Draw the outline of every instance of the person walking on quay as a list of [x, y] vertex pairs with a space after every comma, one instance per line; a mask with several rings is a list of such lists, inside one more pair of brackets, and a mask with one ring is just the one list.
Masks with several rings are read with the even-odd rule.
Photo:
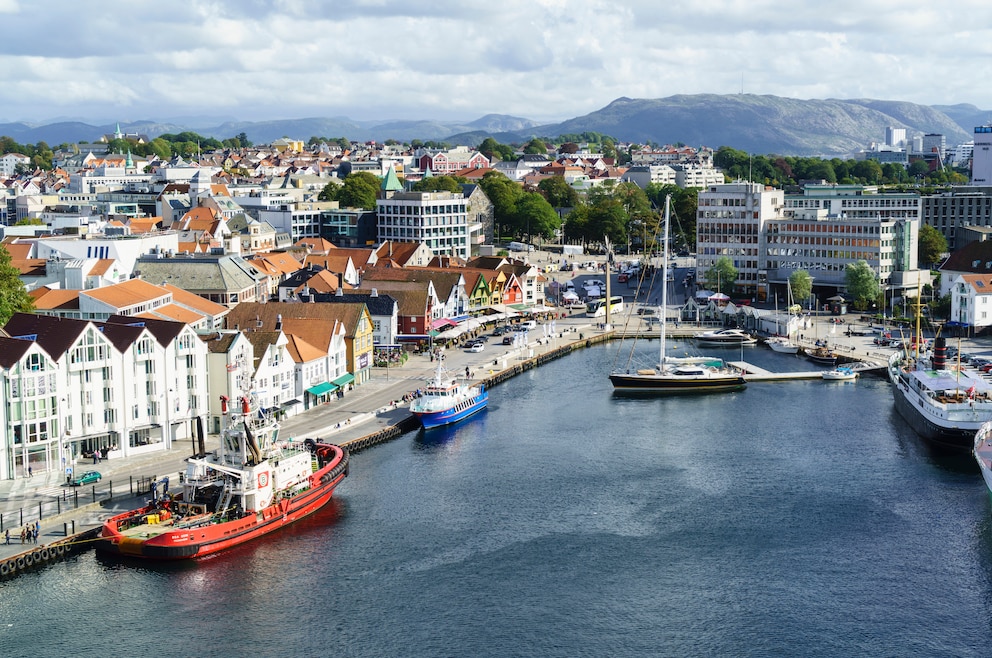
[[35, 543], [37, 543], [37, 539], [40, 534], [40, 519], [38, 519], [35, 523], [34, 531]]
[[8, 527], [5, 532], [5, 545], [9, 545], [10, 543], [10, 530]]
[[21, 529], [20, 534], [20, 538], [22, 546], [25, 542], [25, 541], [27, 534], [27, 527], [23, 526]]
[[28, 476], [29, 478], [33, 477], [33, 467], [29, 466], [28, 469]]

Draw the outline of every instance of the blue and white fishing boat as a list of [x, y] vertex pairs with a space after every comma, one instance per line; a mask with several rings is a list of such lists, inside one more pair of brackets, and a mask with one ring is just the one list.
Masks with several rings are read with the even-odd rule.
[[437, 369], [434, 378], [430, 383], [411, 404], [410, 410], [421, 422], [425, 429], [456, 423], [486, 408], [488, 401], [488, 392], [483, 384], [472, 386], [467, 383], [459, 383], [456, 378], [446, 374], [442, 366], [442, 360], [438, 359]]

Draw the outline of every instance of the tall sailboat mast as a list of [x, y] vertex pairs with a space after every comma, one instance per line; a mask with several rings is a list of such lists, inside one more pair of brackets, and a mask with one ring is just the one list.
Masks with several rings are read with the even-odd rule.
[[660, 352], [659, 371], [665, 371], [666, 349], [667, 300], [668, 280], [668, 251], [670, 204], [670, 194], [665, 201], [664, 227], [662, 247], [662, 280], [663, 288], [661, 298], [661, 307], [659, 308], [660, 330]]

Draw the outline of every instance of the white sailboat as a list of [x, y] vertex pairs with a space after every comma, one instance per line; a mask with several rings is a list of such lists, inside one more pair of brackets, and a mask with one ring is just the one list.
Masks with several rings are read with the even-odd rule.
[[668, 285], [668, 250], [670, 210], [670, 197], [666, 197], [665, 208], [663, 250], [663, 289], [659, 311], [660, 325], [660, 346], [658, 363], [652, 368], [631, 369], [629, 362], [626, 371], [614, 371], [609, 377], [616, 391], [658, 394], [682, 394], [733, 391], [743, 389], [747, 384], [741, 372], [729, 366], [718, 358], [706, 359], [678, 360], [666, 358], [667, 293]]
[[[791, 340], [791, 326], [787, 322], [786, 335], [777, 335], [770, 338], [766, 341], [766, 345], [775, 352], [790, 354], [797, 354], [800, 346]], [[787, 299], [790, 315], [792, 307], [792, 297], [791, 284], [787, 279]], [[776, 293], [775, 301], [776, 327], [778, 322], [778, 316], [777, 295]]]

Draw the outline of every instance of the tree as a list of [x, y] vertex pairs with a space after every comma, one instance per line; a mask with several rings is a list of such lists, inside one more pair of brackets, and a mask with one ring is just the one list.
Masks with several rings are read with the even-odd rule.
[[508, 145], [501, 144], [491, 137], [487, 137], [482, 141], [478, 147], [478, 151], [487, 157], [491, 163], [497, 160], [508, 161], [514, 159], [514, 151], [512, 147]]
[[13, 267], [10, 254], [4, 247], [0, 246], [0, 325], [4, 325], [16, 312], [30, 312], [34, 310], [34, 304], [19, 276], [18, 268]]
[[938, 262], [942, 255], [947, 252], [948, 248], [947, 240], [939, 230], [932, 226], [928, 225], [924, 225], [919, 229], [918, 244], [918, 258], [921, 265], [932, 265]]
[[517, 234], [516, 220], [517, 218], [516, 205], [523, 196], [523, 191], [522, 187], [499, 172], [492, 171], [486, 173], [478, 183], [493, 204], [494, 223], [499, 233]]
[[411, 186], [411, 191], [422, 192], [427, 192], [444, 191], [458, 193], [462, 192], [462, 185], [466, 182], [464, 178], [451, 176], [442, 175], [425, 178], [418, 181]]
[[584, 204], [580, 204], [566, 215], [563, 230], [566, 239], [585, 243], [591, 240], [590, 216], [589, 207]]
[[535, 137], [523, 147], [523, 153], [526, 154], [547, 155], [548, 151], [547, 144], [541, 139]]
[[558, 149], [558, 154], [572, 154], [577, 153], [579, 149], [578, 145], [573, 142], [563, 142]]
[[579, 196], [576, 190], [569, 185], [562, 176], [554, 176], [541, 180], [538, 184], [538, 188], [553, 208], [573, 208], [579, 204]]
[[806, 299], [810, 296], [812, 289], [813, 278], [806, 270], [800, 269], [792, 272], [788, 280], [792, 295], [793, 302]]
[[333, 181], [326, 184], [322, 190], [318, 195], [318, 201], [334, 201], [338, 200], [338, 195], [342, 186], [342, 183], [338, 181]]
[[337, 195], [337, 200], [342, 208], [362, 208], [368, 210], [375, 210], [377, 195], [381, 185], [380, 180], [374, 175], [368, 172], [355, 172], [346, 176]]
[[560, 220], [557, 214], [549, 203], [539, 192], [526, 192], [516, 205], [517, 213], [516, 224], [526, 229], [528, 242], [532, 234], [547, 238], [553, 237], [555, 231], [560, 225]]
[[707, 286], [717, 292], [728, 294], [733, 291], [739, 273], [728, 256], [720, 256], [715, 262], [713, 266], [706, 271], [706, 278]]
[[847, 291], [855, 300], [854, 306], [859, 310], [865, 310], [870, 302], [876, 301], [882, 291], [876, 274], [864, 259], [853, 263], [849, 263], [845, 269], [845, 280]]

